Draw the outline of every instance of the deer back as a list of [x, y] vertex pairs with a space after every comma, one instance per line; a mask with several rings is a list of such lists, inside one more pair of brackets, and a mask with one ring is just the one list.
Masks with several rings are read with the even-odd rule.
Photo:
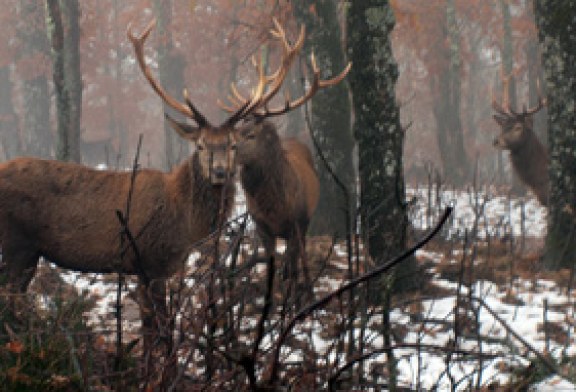
[[[136, 174], [128, 213], [126, 207], [131, 184], [131, 173], [121, 172], [99, 171], [77, 164], [28, 158], [20, 158], [0, 165], [0, 237], [3, 247], [21, 246], [30, 249], [63, 267], [81, 271], [100, 272], [112, 272], [120, 268], [126, 272], [133, 272], [134, 254], [126, 241], [123, 248], [120, 237], [121, 227], [117, 215], [117, 210], [128, 215], [130, 232], [135, 237], [143, 268], [152, 277], [171, 276], [190, 252], [193, 241], [197, 241], [209, 234], [218, 215], [221, 186], [214, 187], [203, 175], [196, 155], [169, 174], [153, 170], [142, 170]], [[232, 187], [223, 197], [231, 199]], [[124, 264], [119, 264], [122, 252]]]

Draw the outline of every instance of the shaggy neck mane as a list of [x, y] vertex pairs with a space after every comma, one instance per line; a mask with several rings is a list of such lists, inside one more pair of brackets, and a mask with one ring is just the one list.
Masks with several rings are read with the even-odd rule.
[[270, 124], [266, 124], [262, 132], [269, 133], [270, 138], [268, 147], [261, 150], [258, 156], [251, 160], [243, 163], [242, 176], [242, 183], [245, 190], [249, 195], [255, 198], [261, 206], [272, 204], [276, 200], [282, 200], [285, 196], [283, 191], [290, 180], [292, 172], [279, 138], [275, 131]]
[[[548, 161], [547, 152], [540, 142], [537, 140], [535, 135], [531, 135], [532, 140], [527, 140], [521, 147], [511, 151], [511, 159], [516, 171], [523, 181], [531, 186], [535, 186], [539, 184], [539, 182], [547, 181], [548, 177], [547, 175]], [[541, 160], [536, 157], [544, 157], [544, 162]]]
[[[234, 196], [234, 187], [233, 183], [226, 185], [213, 185], [208, 179], [203, 176], [200, 166], [198, 154], [194, 153], [191, 157], [173, 170], [172, 175], [176, 195], [186, 204], [190, 206], [188, 216], [189, 220], [195, 225], [201, 222], [203, 227], [209, 231], [213, 230], [230, 214]], [[191, 200], [183, 200], [184, 198], [189, 199], [191, 196]], [[209, 220], [206, 217], [214, 217]], [[221, 222], [217, 221], [219, 216]]]

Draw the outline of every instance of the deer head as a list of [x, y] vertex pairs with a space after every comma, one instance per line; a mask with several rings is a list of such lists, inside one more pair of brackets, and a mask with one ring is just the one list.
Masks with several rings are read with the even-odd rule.
[[283, 53], [278, 69], [270, 74], [265, 74], [263, 63], [251, 59], [258, 74], [258, 84], [249, 98], [245, 98], [233, 83], [228, 105], [218, 100], [219, 105], [231, 114], [220, 126], [213, 126], [201, 113], [190, 100], [186, 90], [184, 90], [184, 103], [175, 99], [166, 92], [152, 74], [144, 59], [144, 43], [155, 25], [154, 19], [137, 38], [129, 25], [127, 34], [133, 45], [138, 63], [144, 75], [156, 93], [162, 98], [165, 103], [195, 123], [195, 125], [175, 120], [166, 114], [167, 120], [179, 135], [191, 141], [196, 145], [203, 171], [215, 182], [223, 182], [234, 173], [236, 142], [240, 140], [250, 143], [253, 137], [244, 137], [246, 133], [236, 131], [236, 124], [243, 120], [261, 120], [286, 113], [302, 105], [312, 98], [319, 89], [337, 84], [345, 77], [351, 68], [351, 63], [337, 76], [328, 80], [320, 80], [320, 71], [313, 53], [311, 56], [313, 79], [304, 95], [294, 100], [286, 99], [284, 104], [270, 109], [269, 104], [280, 90], [291, 66], [304, 44], [305, 28], [301, 27], [299, 37], [293, 45], [289, 43], [285, 31], [275, 18], [274, 27], [271, 31], [272, 35], [281, 42]]
[[492, 106], [496, 113], [492, 116], [501, 128], [501, 134], [494, 139], [493, 144], [495, 147], [503, 150], [516, 151], [532, 141], [535, 136], [533, 130], [533, 115], [537, 112], [542, 109], [545, 104], [545, 100], [540, 93], [539, 84], [537, 84], [538, 88], [538, 101], [535, 107], [529, 108], [524, 105], [522, 112], [517, 112], [510, 107], [508, 92], [508, 88], [509, 78], [505, 78], [504, 83], [503, 100], [502, 104], [497, 103], [494, 98], [492, 102]]
[[493, 144], [497, 148], [510, 151], [509, 157], [514, 171], [520, 180], [532, 190], [542, 205], [547, 205], [549, 198], [549, 162], [547, 150], [538, 139], [533, 129], [533, 115], [545, 106], [545, 100], [540, 93], [539, 85], [537, 84], [539, 98], [537, 105], [531, 108], [524, 107], [519, 113], [510, 107], [507, 86], [509, 80], [505, 78], [503, 100], [502, 105], [493, 100], [492, 106], [496, 112], [493, 117], [501, 128], [501, 134], [496, 137]]
[[[284, 114], [301, 106], [310, 100], [320, 89], [335, 85], [341, 82], [350, 71], [352, 65], [350, 62], [336, 77], [326, 80], [320, 79], [320, 71], [313, 52], [310, 57], [312, 69], [312, 80], [309, 84], [307, 91], [299, 98], [292, 100], [287, 95], [283, 104], [272, 108], [268, 106], [281, 88], [290, 68], [304, 44], [305, 34], [305, 27], [301, 27], [298, 38], [295, 43], [291, 45], [281, 24], [274, 18], [274, 29], [270, 30], [274, 37], [279, 40], [282, 46], [283, 52], [279, 67], [276, 71], [268, 75], [265, 74], [262, 59], [258, 63], [253, 57], [252, 62], [259, 76], [259, 82], [252, 97], [246, 98], [240, 93], [235, 84], [231, 84], [231, 93], [228, 97], [229, 103], [217, 102], [224, 110], [252, 123], [259, 123], [265, 119]], [[256, 136], [260, 127], [245, 127], [240, 131], [235, 133], [236, 138], [248, 144], [253, 143], [257, 140]]]
[[236, 112], [220, 126], [213, 126], [191, 101], [185, 88], [183, 92], [184, 99], [183, 103], [169, 95], [155, 78], [145, 61], [144, 54], [144, 44], [155, 24], [154, 19], [138, 37], [133, 34], [131, 25], [128, 26], [127, 35], [133, 45], [137, 61], [142, 72], [155, 92], [161, 97], [165, 104], [182, 114], [194, 124], [178, 121], [166, 114], [166, 119], [174, 130], [182, 137], [190, 141], [196, 146], [196, 152], [203, 175], [215, 185], [223, 184], [235, 174], [235, 144], [231, 136], [234, 125], [240, 118], [240, 111]]

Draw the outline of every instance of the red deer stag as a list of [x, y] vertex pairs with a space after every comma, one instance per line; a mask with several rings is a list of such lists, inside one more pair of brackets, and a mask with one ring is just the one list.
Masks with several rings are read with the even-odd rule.
[[[164, 102], [193, 121], [196, 125], [180, 124], [168, 119], [179, 135], [196, 145], [196, 150], [187, 160], [168, 173], [146, 169], [138, 171], [134, 181], [129, 219], [129, 229], [135, 241], [135, 246], [126, 245], [120, 260], [120, 224], [115, 211], [124, 211], [131, 186], [131, 173], [99, 171], [77, 164], [31, 158], [19, 158], [0, 165], [0, 240], [6, 280], [11, 291], [24, 293], [34, 275], [39, 258], [43, 257], [61, 267], [79, 271], [103, 273], [119, 272], [143, 275], [153, 283], [150, 288], [153, 300], [161, 307], [165, 297], [164, 280], [182, 268], [195, 243], [209, 235], [220, 221], [228, 215], [233, 201], [234, 187], [229, 179], [234, 173], [235, 148], [231, 131], [245, 113], [245, 108], [234, 113], [221, 126], [213, 127], [185, 95], [185, 104], [168, 95], [153, 76], [144, 59], [144, 44], [154, 25], [153, 21], [139, 37], [135, 36], [129, 26], [127, 34], [133, 45], [139, 66], [149, 83]], [[143, 314], [144, 326], [151, 326], [152, 316]]]
[[[319, 183], [312, 156], [307, 146], [293, 138], [281, 140], [274, 125], [264, 119], [286, 113], [302, 105], [312, 98], [320, 88], [332, 86], [342, 81], [351, 68], [351, 63], [335, 78], [328, 80], [320, 80], [320, 71], [312, 53], [311, 60], [313, 78], [308, 89], [302, 97], [292, 101], [288, 99], [284, 104], [275, 108], [269, 108], [268, 104], [278, 92], [296, 56], [304, 42], [305, 32], [302, 26], [298, 40], [293, 46], [289, 44], [284, 31], [278, 22], [274, 20], [275, 25], [274, 36], [281, 40], [284, 52], [280, 69], [272, 76], [265, 76], [261, 65], [257, 66], [260, 76], [261, 83], [269, 84], [267, 91], [254, 106], [250, 120], [236, 132], [237, 150], [236, 156], [240, 171], [241, 183], [246, 195], [248, 211], [254, 220], [265, 249], [266, 257], [271, 257], [275, 253], [276, 238], [286, 239], [285, 270], [291, 276], [297, 280], [297, 263], [300, 258], [305, 279], [310, 282], [305, 261], [305, 237], [311, 217], [317, 205], [319, 196]], [[249, 104], [249, 100], [245, 98], [232, 86], [232, 107], [222, 106], [231, 113]]]
[[518, 113], [510, 107], [508, 94], [507, 81], [504, 85], [503, 101], [501, 105], [493, 99], [492, 105], [496, 113], [492, 116], [501, 128], [501, 134], [496, 137], [493, 143], [496, 148], [510, 151], [510, 159], [514, 170], [522, 182], [532, 190], [541, 204], [547, 207], [549, 199], [549, 159], [546, 149], [538, 139], [533, 129], [533, 115], [544, 107], [546, 101], [539, 95], [537, 106], [530, 108], [524, 107], [522, 112]]

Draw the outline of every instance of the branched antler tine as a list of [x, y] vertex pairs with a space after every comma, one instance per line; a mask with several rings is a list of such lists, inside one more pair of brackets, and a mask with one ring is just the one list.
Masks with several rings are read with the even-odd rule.
[[259, 76], [259, 82], [257, 86], [252, 95], [250, 100], [246, 100], [238, 93], [239, 95], [244, 101], [240, 107], [224, 122], [232, 127], [235, 123], [244, 118], [257, 109], [260, 105], [261, 98], [264, 92], [267, 82], [264, 73], [262, 64], [257, 65]]
[[542, 96], [540, 84], [539, 79], [537, 79], [536, 82], [536, 86], [538, 98], [538, 101], [535, 107], [527, 109], [524, 110], [526, 114], [530, 115], [534, 114], [543, 108], [546, 104], [546, 100], [547, 99]]
[[[229, 93], [228, 98], [228, 102], [229, 100], [231, 104], [237, 107], [239, 107], [245, 104], [245, 103], [249, 101], [246, 99], [244, 99], [244, 97], [240, 95], [230, 95]], [[235, 91], [235, 93], [238, 93], [238, 91]]]
[[225, 103], [221, 100], [218, 97], [217, 102], [218, 106], [222, 109], [227, 112], [232, 113], [236, 112], [239, 108], [237, 107], [233, 107]]
[[510, 114], [494, 99], [492, 101], [492, 108], [497, 112], [502, 115], [509, 116]]
[[509, 117], [513, 116], [507, 103], [508, 101], [508, 83], [509, 77], [505, 77], [501, 76], [503, 84], [502, 95], [502, 103], [498, 103], [496, 100], [493, 88], [491, 88], [492, 104], [492, 108], [502, 117]]
[[343, 71], [337, 76], [328, 80], [321, 80], [319, 81], [321, 89], [322, 88], [332, 86], [337, 84], [341, 82], [347, 75], [351, 69], [352, 68], [352, 64], [353, 63], [349, 62]]
[[509, 87], [510, 76], [506, 76], [503, 81], [503, 99], [502, 106], [506, 111], [511, 112], [510, 104]]
[[233, 82], [231, 85], [231, 89], [232, 95], [229, 95], [228, 98], [232, 104], [233, 104], [238, 107], [242, 106], [244, 104], [249, 101], [249, 100], [243, 97], [239, 92], [235, 84]]
[[161, 86], [157, 80], [153, 76], [151, 71], [145, 61], [144, 54], [144, 44], [150, 33], [156, 24], [156, 20], [154, 18], [145, 29], [138, 37], [133, 34], [132, 27], [132, 23], [130, 23], [127, 29], [127, 36], [133, 45], [137, 61], [142, 72], [154, 90], [164, 101], [168, 105], [177, 111], [185, 115], [194, 119], [194, 113], [187, 105], [183, 104], [169, 95]]
[[305, 29], [303, 25], [300, 31], [300, 35], [296, 43], [292, 47], [287, 40], [284, 31], [275, 19], [275, 24], [277, 24], [277, 28], [280, 32], [279, 36], [283, 43], [284, 47], [284, 55], [277, 71], [272, 75], [267, 78], [267, 84], [271, 84], [268, 91], [262, 98], [259, 108], [265, 107], [273, 98], [281, 88], [285, 79], [288, 74], [288, 71], [293, 62], [303, 45], [305, 36]]
[[[280, 90], [287, 75], [289, 69], [297, 55], [303, 46], [305, 37], [305, 27], [301, 26], [299, 37], [294, 45], [290, 45], [286, 36], [285, 30], [277, 20], [273, 19], [275, 27], [271, 31], [272, 35], [282, 42], [283, 50], [283, 54], [282, 59], [278, 68], [275, 72], [269, 75], [265, 75], [262, 57], [258, 63], [254, 58], [252, 61], [258, 72], [259, 76], [259, 82], [257, 87], [249, 100], [245, 98], [234, 86], [232, 90], [235, 100], [242, 104], [242, 107], [236, 111], [228, 121], [230, 123], [234, 122], [246, 117], [251, 114], [263, 117], [280, 114], [280, 109], [273, 112], [268, 111], [268, 104]], [[282, 108], [282, 113], [291, 110], [291, 102], [287, 99], [285, 104]], [[230, 107], [220, 104], [220, 106], [229, 111]], [[234, 99], [231, 103], [235, 104]]]
[[266, 77], [264, 73], [263, 65], [261, 60], [257, 66], [259, 77], [259, 81], [257, 86], [249, 102], [246, 106], [242, 116], [243, 117], [258, 109], [261, 105], [262, 98], [267, 84]]
[[203, 127], [209, 125], [208, 121], [200, 112], [195, 106], [190, 99], [187, 89], [183, 89], [183, 94], [186, 104], [193, 114], [193, 116], [191, 116], [198, 125], [198, 126]]
[[332, 86], [340, 82], [349, 72], [351, 70], [352, 64], [348, 63], [344, 70], [337, 76], [328, 80], [320, 80], [320, 69], [318, 66], [314, 53], [311, 53], [311, 61], [313, 76], [313, 80], [305, 94], [299, 98], [293, 101], [287, 101], [284, 106], [273, 109], [268, 109], [264, 115], [267, 116], [273, 116], [282, 114], [301, 106], [313, 97], [319, 89], [326, 87]]
[[275, 29], [271, 31], [275, 37], [281, 40], [283, 47], [283, 57], [279, 67], [272, 75], [266, 77], [266, 83], [270, 85], [269, 89], [261, 99], [261, 103], [255, 110], [265, 107], [270, 101], [279, 91], [288, 73], [289, 69], [297, 55], [303, 46], [305, 37], [305, 27], [301, 26], [299, 37], [294, 45], [290, 45], [283, 28], [276, 18], [274, 18]]

